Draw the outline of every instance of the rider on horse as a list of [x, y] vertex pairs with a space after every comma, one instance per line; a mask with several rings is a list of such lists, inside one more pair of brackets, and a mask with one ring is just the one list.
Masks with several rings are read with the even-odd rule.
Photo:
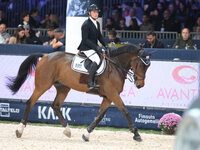
[[100, 31], [100, 25], [98, 21], [97, 21], [99, 13], [99, 8], [94, 4], [93, 4], [89, 6], [88, 10], [89, 18], [83, 23], [81, 28], [82, 34], [82, 40], [78, 48], [78, 50], [82, 51], [92, 62], [91, 67], [88, 71], [89, 71], [88, 88], [98, 88], [99, 86], [95, 81], [95, 75], [98, 68], [98, 66], [100, 63], [100, 58], [97, 52], [101, 52], [104, 51], [104, 52], [106, 51], [97, 45], [98, 39], [105, 48], [106, 44], [102, 35]]

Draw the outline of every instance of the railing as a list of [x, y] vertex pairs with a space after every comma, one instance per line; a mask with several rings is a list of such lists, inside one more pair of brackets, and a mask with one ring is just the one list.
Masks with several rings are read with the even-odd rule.
[[[146, 39], [146, 33], [148, 32], [142, 31], [125, 31], [117, 30], [117, 35], [121, 38], [139, 39]], [[157, 38], [160, 39], [164, 39], [162, 40], [167, 39], [165, 40], [173, 39], [177, 39], [180, 35], [179, 33], [175, 32], [162, 32], [156, 31], [155, 33]], [[48, 30], [39, 28], [37, 29], [32, 29], [35, 30], [37, 32], [39, 31], [41, 36], [46, 36], [47, 32], [47, 31]], [[7, 28], [7, 32], [11, 35], [13, 35], [16, 28]], [[191, 32], [190, 34], [192, 38], [196, 35], [200, 35], [200, 33], [195, 32]], [[104, 37], [107, 36], [107, 33], [104, 29], [103, 31], [103, 35]], [[63, 30], [65, 30], [64, 28]]]
[[[117, 35], [121, 38], [129, 38], [142, 39], [146, 39], [146, 36], [147, 32], [145, 31], [125, 31], [117, 30]], [[178, 37], [178, 33], [176, 32], [163, 32], [155, 31], [156, 37], [159, 39], [176, 39]], [[105, 30], [103, 30], [103, 35], [106, 36], [107, 34]]]

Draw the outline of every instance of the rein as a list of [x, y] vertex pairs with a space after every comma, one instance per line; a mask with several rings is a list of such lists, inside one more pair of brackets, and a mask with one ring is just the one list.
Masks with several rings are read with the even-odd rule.
[[[142, 78], [143, 79], [136, 79], [139, 80], [143, 80], [145, 77], [135, 72], [134, 71], [131, 67], [131, 69], [132, 71], [127, 70], [121, 67], [123, 66], [120, 65], [116, 62], [111, 59], [106, 55], [100, 54], [104, 56], [102, 57], [104, 57], [109, 61], [119, 68], [121, 71], [125, 73], [128, 77], [124, 77], [126, 78], [131, 82], [133, 82], [136, 77], [136, 75]], [[131, 61], [137, 61], [135, 60], [140, 59], [139, 55], [138, 57]], [[137, 70], [138, 63], [137, 62], [135, 70]]]

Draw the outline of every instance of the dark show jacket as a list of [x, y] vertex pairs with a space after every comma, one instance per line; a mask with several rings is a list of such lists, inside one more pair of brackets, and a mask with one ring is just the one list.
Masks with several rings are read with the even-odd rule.
[[[183, 40], [182, 38], [178, 38], [180, 39], [177, 39], [173, 46], [173, 48], [179, 49], [195, 49], [194, 44], [191, 38], [187, 39], [189, 40]], [[187, 48], [186, 47], [187, 45]]]
[[79, 50], [83, 51], [92, 49], [96, 51], [97, 51], [98, 47], [99, 47], [97, 43], [98, 43], [98, 39], [99, 40], [101, 44], [105, 47], [106, 45], [103, 37], [100, 31], [100, 25], [98, 21], [97, 24], [98, 30], [92, 21], [91, 21], [89, 17], [83, 24], [81, 28], [82, 34], [82, 40], [78, 48], [78, 50]]

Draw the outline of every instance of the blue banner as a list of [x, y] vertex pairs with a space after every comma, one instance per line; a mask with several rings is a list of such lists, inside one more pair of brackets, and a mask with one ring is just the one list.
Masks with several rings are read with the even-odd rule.
[[[94, 121], [97, 115], [99, 110], [99, 106], [90, 106], [72, 105], [68, 105], [64, 104], [61, 109], [61, 111], [65, 119], [72, 125], [88, 125]], [[139, 128], [146, 129], [158, 129], [158, 122], [161, 117], [165, 114], [170, 112], [174, 112], [180, 115], [182, 115], [183, 111], [177, 111], [155, 110], [151, 110], [139, 108], [131, 108], [129, 107], [128, 109], [136, 126]], [[1, 100], [0, 103], [0, 120], [20, 121], [22, 118], [25, 110], [26, 104], [25, 102], [9, 101]], [[50, 104], [38, 103], [37, 102], [29, 115], [28, 121], [30, 122], [51, 123], [59, 123], [58, 117], [55, 114]], [[125, 127], [128, 127], [127, 121], [120, 111], [115, 107], [110, 107], [102, 120], [99, 124], [99, 126]]]

